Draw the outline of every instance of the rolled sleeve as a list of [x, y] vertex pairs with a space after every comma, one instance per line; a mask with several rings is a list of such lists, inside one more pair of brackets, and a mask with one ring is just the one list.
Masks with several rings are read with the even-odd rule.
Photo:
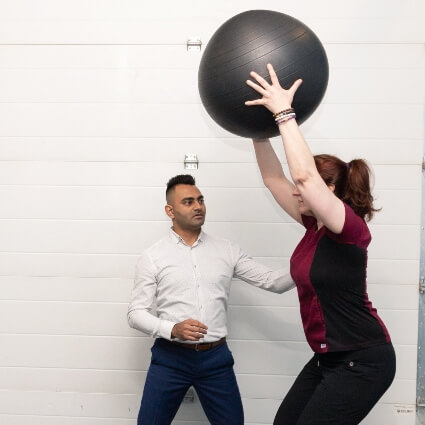
[[232, 256], [235, 262], [234, 271], [234, 276], [254, 286], [276, 293], [283, 293], [295, 287], [295, 284], [288, 269], [282, 269], [273, 270], [266, 266], [254, 260], [243, 252], [238, 245], [231, 243]]
[[171, 332], [175, 323], [167, 320], [162, 320], [150, 313], [154, 301], [157, 288], [157, 284], [154, 267], [148, 253], [143, 253], [137, 262], [133, 289], [127, 315], [129, 326], [154, 337], [159, 337], [171, 339]]

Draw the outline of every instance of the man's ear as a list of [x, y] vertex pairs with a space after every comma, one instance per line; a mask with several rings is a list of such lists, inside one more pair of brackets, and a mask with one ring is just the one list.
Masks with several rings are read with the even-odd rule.
[[168, 216], [172, 219], [174, 219], [173, 207], [171, 205], [167, 204], [166, 206], [165, 204], [165, 211]]

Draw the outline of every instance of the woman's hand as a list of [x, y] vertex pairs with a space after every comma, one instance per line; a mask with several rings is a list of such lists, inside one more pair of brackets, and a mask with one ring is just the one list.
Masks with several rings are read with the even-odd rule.
[[246, 83], [260, 94], [263, 98], [250, 101], [246, 101], [244, 104], [248, 106], [263, 105], [274, 114], [286, 109], [290, 108], [296, 91], [302, 83], [301, 79], [296, 80], [291, 87], [287, 90], [281, 87], [277, 76], [271, 64], [267, 64], [267, 68], [271, 79], [272, 84], [271, 85], [262, 77], [253, 70], [250, 74], [259, 84], [247, 79]]

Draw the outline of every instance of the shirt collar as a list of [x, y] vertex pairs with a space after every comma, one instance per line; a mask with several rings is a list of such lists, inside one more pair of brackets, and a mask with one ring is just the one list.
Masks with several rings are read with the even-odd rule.
[[[181, 238], [181, 236], [176, 233], [171, 227], [169, 230], [169, 234], [172, 241], [173, 241], [177, 244], [182, 243], [185, 245], [187, 245], [185, 241]], [[201, 231], [196, 242], [192, 245], [195, 246], [199, 243], [204, 241], [206, 236], [203, 230], [201, 228]]]

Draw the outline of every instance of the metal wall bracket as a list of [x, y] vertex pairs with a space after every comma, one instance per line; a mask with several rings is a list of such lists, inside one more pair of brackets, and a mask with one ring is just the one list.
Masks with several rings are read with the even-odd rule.
[[199, 37], [189, 37], [187, 40], [187, 51], [201, 51], [202, 42]]
[[425, 424], [425, 331], [424, 333], [425, 327], [425, 207], [424, 203], [425, 199], [425, 156], [423, 156], [422, 161], [422, 202], [420, 239], [421, 241], [420, 267], [419, 274], [420, 279], [419, 282], [419, 303], [418, 314], [419, 318], [418, 329], [418, 346], [417, 353], [418, 357], [417, 362], [417, 387], [416, 424]]
[[184, 168], [188, 170], [191, 170], [198, 169], [198, 166], [199, 162], [196, 154], [185, 154], [184, 164]]

